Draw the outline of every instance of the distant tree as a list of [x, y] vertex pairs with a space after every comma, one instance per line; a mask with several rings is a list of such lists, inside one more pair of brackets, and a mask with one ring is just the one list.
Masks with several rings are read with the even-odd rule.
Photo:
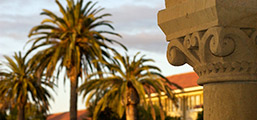
[[[123, 118], [120, 118], [118, 114], [111, 109], [113, 108], [107, 107], [102, 111], [100, 111], [98, 116], [97, 119], [98, 120], [125, 120], [125, 116], [123, 114]], [[103, 97], [106, 91], [102, 91], [104, 92], [100, 94], [98, 94], [98, 96], [93, 98], [89, 100], [89, 103], [87, 103], [87, 109], [89, 112], [88, 117], [91, 117], [92, 119], [94, 111], [98, 101]]]
[[107, 107], [102, 111], [100, 112], [98, 117], [97, 120], [120, 120], [119, 115], [110, 108], [108, 107]]
[[[8, 107], [4, 104], [6, 104], [5, 100], [1, 99], [0, 100], [0, 120], [6, 120], [7, 115], [6, 114], [6, 107]], [[1, 63], [0, 64], [0, 74], [2, 71], [2, 67], [3, 67]], [[0, 81], [3, 80], [3, 76], [0, 75]]]
[[[162, 112], [160, 106], [156, 105], [150, 106], [152, 105], [147, 105], [147, 107], [143, 106], [138, 105], [140, 106], [137, 107], [139, 116], [139, 120], [162, 120], [161, 113]], [[176, 117], [172, 117], [167, 115], [165, 111], [164, 115], [164, 119], [167, 120], [180, 120], [180, 118]], [[152, 107], [153, 107], [155, 114], [155, 116], [150, 115], [152, 114]], [[153, 118], [154, 117], [156, 118]]]
[[7, 116], [5, 111], [0, 111], [0, 120], [8, 120], [6, 118]]
[[[47, 111], [45, 107], [43, 106], [39, 106], [35, 104], [29, 103], [27, 103], [25, 107], [26, 111], [25, 116], [25, 120], [46, 120], [47, 115]], [[15, 120], [19, 117], [17, 115], [18, 111], [17, 106], [15, 106], [9, 109], [9, 114], [7, 116], [7, 120]]]
[[164, 119], [166, 120], [181, 120], [181, 118], [179, 117], [173, 117], [169, 116]]
[[[139, 53], [135, 55], [132, 59], [128, 56], [123, 56], [117, 53], [115, 56], [116, 63], [108, 63], [104, 61], [100, 61], [105, 64], [110, 72], [106, 72], [100, 73], [93, 74], [87, 78], [87, 81], [80, 86], [79, 91], [82, 92], [84, 97], [88, 95], [87, 100], [88, 101], [93, 98], [98, 96], [104, 92], [102, 91], [106, 91], [103, 97], [98, 101], [93, 114], [93, 120], [96, 120], [98, 115], [100, 111], [102, 111], [107, 107], [109, 107], [118, 114], [121, 119], [125, 110], [126, 114], [126, 120], [136, 120], [138, 116], [137, 113], [138, 113], [136, 108], [140, 101], [142, 101], [142, 104], [146, 104], [146, 95], [147, 91], [146, 91], [149, 87], [158, 94], [161, 95], [161, 92], [165, 92], [169, 97], [173, 97], [170, 87], [167, 86], [167, 82], [172, 85], [166, 78], [159, 73], [160, 69], [155, 66], [145, 64], [148, 62], [153, 62], [153, 59], [145, 59], [144, 56], [138, 58]], [[98, 78], [99, 74], [103, 75], [103, 77], [99, 77]]]
[[[156, 115], [154, 117], [156, 118], [153, 118], [151, 109], [152, 109], [152, 106], [149, 105], [145, 106], [139, 105], [137, 106], [138, 116], [138, 120], [161, 120], [161, 111], [159, 106], [155, 105], [153, 105], [153, 108]], [[126, 120], [126, 116], [124, 113], [121, 119], [119, 116], [119, 115], [110, 108], [108, 107], [107, 107], [102, 111], [100, 111], [99, 116], [98, 114], [97, 120]], [[165, 117], [164, 115], [165, 120], [180, 120], [180, 118], [178, 117], [174, 117], [168, 116], [165, 112]], [[91, 107], [90, 105], [89, 110]], [[90, 117], [92, 117], [91, 115]]]
[[96, 69], [96, 70], [101, 71], [101, 65], [97, 63], [92, 63], [92, 60], [96, 60], [98, 59], [105, 60], [113, 58], [109, 55], [109, 51], [115, 51], [115, 49], [109, 46], [111, 42], [112, 43], [116, 43], [120, 45], [124, 48], [126, 47], [114, 40], [106, 38], [104, 35], [109, 35], [120, 36], [119, 34], [106, 30], [100, 30], [99, 27], [107, 27], [114, 30], [113, 26], [112, 26], [110, 21], [102, 20], [104, 18], [112, 14], [105, 14], [99, 15], [97, 14], [103, 10], [103, 8], [95, 8], [96, 3], [92, 4], [90, 0], [84, 5], [82, 0], [77, 0], [76, 4], [73, 0], [67, 0], [67, 7], [63, 7], [58, 0], [55, 0], [60, 9], [61, 15], [60, 17], [52, 12], [48, 10], [44, 9], [41, 15], [45, 15], [49, 18], [43, 20], [40, 25], [38, 25], [32, 28], [28, 37], [37, 36], [30, 41], [34, 42], [30, 51], [33, 51], [41, 47], [41, 50], [34, 57], [37, 62], [43, 67], [41, 68], [46, 68], [48, 78], [52, 76], [56, 67], [58, 69], [57, 76], [58, 78], [60, 71], [65, 70], [66, 75], [68, 75], [64, 77], [70, 79], [70, 120], [77, 120], [77, 95], [78, 79], [83, 77], [83, 73], [87, 74]]
[[32, 101], [36, 104], [48, 108], [49, 104], [48, 100], [52, 97], [51, 96], [47, 88], [46, 87], [51, 88], [49, 89], [53, 88], [53, 84], [46, 82], [37, 76], [36, 75], [36, 69], [34, 68], [29, 64], [31, 59], [27, 60], [26, 61], [26, 57], [22, 57], [21, 52], [15, 54], [13, 59], [7, 56], [4, 56], [7, 61], [6, 65], [7, 69], [0, 72], [0, 76], [3, 78], [0, 81], [0, 99], [8, 101], [13, 106], [17, 106], [18, 112], [18, 120], [25, 120], [25, 115], [26, 111], [25, 106], [26, 106], [28, 102]]

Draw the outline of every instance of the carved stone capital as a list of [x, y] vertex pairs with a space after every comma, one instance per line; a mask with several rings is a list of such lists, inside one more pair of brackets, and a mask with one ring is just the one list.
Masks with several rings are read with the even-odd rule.
[[256, 40], [257, 32], [257, 0], [180, 0], [166, 0], [166, 9], [159, 11], [158, 16], [158, 24], [165, 34], [166, 38], [169, 43], [167, 53], [168, 60], [172, 65], [179, 66], [187, 63], [193, 67], [195, 71], [199, 76], [198, 84], [203, 84], [213, 82], [238, 81], [253, 81], [257, 82], [257, 38]]
[[257, 105], [256, 101], [257, 97], [257, 13], [257, 0], [166, 0], [166, 9], [162, 10], [158, 13], [158, 24], [165, 34], [166, 38], [169, 43], [167, 53], [168, 60], [172, 65], [179, 66], [186, 63], [192, 66], [195, 72], [199, 75], [198, 84], [203, 85], [204, 101], [204, 120], [255, 120], [257, 116]]
[[237, 81], [241, 81], [245, 80], [250, 81], [257, 81], [257, 30], [249, 28], [223, 27], [211, 27], [209, 29], [191, 33], [179, 38], [170, 40], [168, 47], [167, 53], [167, 57], [170, 64], [177, 66], [187, 63], [191, 65], [199, 76], [198, 84], [204, 84], [212, 82]]

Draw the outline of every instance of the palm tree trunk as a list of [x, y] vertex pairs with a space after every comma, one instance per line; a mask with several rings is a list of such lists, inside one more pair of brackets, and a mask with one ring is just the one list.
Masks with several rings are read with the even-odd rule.
[[70, 81], [70, 120], [77, 120], [77, 100], [78, 96], [77, 92], [78, 84], [78, 74], [77, 76], [76, 68], [75, 67], [71, 67], [73, 68], [71, 69], [69, 74], [71, 75], [69, 75]]
[[21, 120], [25, 120], [25, 104], [21, 104], [19, 105], [18, 106], [18, 118], [16, 119]]
[[129, 82], [127, 86], [127, 99], [126, 114], [126, 120], [137, 120], [138, 115], [137, 112], [137, 108], [136, 108], [139, 103], [140, 99], [139, 101], [139, 96], [136, 90], [132, 85], [133, 84]]
[[151, 108], [151, 112], [152, 118], [154, 120], [156, 120], [156, 116], [154, 108], [151, 97], [150, 88], [148, 88], [148, 93], [149, 103]]
[[130, 104], [126, 106], [126, 120], [137, 120], [137, 111], [136, 106], [138, 106], [134, 104]]
[[70, 86], [70, 120], [77, 120], [77, 99], [78, 95], [76, 89], [77, 91], [78, 83], [78, 79], [77, 81], [76, 77], [73, 77], [76, 79], [70, 79], [70, 83], [71, 81]]

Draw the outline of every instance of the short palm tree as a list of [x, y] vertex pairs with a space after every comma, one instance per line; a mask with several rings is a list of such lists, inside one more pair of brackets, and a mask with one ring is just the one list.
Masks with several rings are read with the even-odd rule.
[[99, 94], [105, 93], [101, 99], [98, 102], [94, 110], [93, 119], [96, 120], [98, 113], [108, 107], [112, 108], [116, 112], [117, 112], [121, 118], [126, 110], [126, 120], [137, 120], [137, 111], [136, 107], [140, 102], [141, 100], [144, 105], [146, 102], [146, 95], [149, 89], [161, 95], [161, 92], [165, 92], [171, 99], [173, 96], [170, 87], [167, 86], [166, 78], [159, 73], [160, 69], [156, 66], [144, 64], [147, 62], [153, 62], [153, 59], [145, 59], [144, 56], [137, 58], [138, 54], [134, 56], [132, 61], [129, 56], [123, 56], [119, 54], [114, 55], [116, 59], [116, 63], [110, 63], [102, 62], [109, 68], [107, 69], [111, 71], [102, 73], [103, 77], [96, 77], [99, 73], [93, 74], [89, 77], [87, 81], [79, 87], [79, 91], [83, 93], [83, 97], [87, 97], [87, 104], [91, 99], [95, 99]]
[[111, 51], [116, 52], [114, 48], [110, 47], [110, 43], [116, 43], [120, 45], [126, 49], [125, 46], [114, 40], [106, 38], [104, 35], [112, 35], [120, 37], [120, 35], [116, 33], [104, 30], [99, 30], [99, 27], [105, 27], [109, 28], [113, 30], [114, 29], [110, 21], [102, 20], [104, 18], [111, 15], [109, 14], [103, 14], [99, 15], [97, 14], [103, 10], [103, 8], [99, 8], [95, 9], [95, 5], [90, 1], [84, 5], [82, 0], [78, 0], [76, 3], [72, 0], [67, 0], [67, 7], [65, 8], [56, 0], [56, 2], [60, 9], [61, 15], [60, 17], [48, 10], [44, 9], [41, 15], [45, 15], [49, 18], [43, 20], [41, 24], [32, 28], [29, 37], [36, 36], [30, 41], [33, 42], [32, 47], [29, 52], [33, 51], [39, 48], [41, 48], [39, 52], [34, 56], [34, 60], [38, 62], [42, 68], [46, 68], [48, 78], [51, 77], [56, 68], [58, 69], [57, 78], [59, 75], [59, 71], [65, 70], [66, 74], [65, 78], [70, 78], [70, 120], [77, 120], [77, 93], [78, 79], [83, 77], [84, 73], [87, 74], [92, 71], [96, 70], [100, 71], [102, 67], [97, 63], [92, 63], [92, 60], [96, 60], [98, 59], [105, 60], [109, 60], [112, 58], [109, 53]]
[[13, 105], [17, 105], [18, 109], [18, 120], [25, 120], [25, 108], [26, 104], [30, 101], [32, 101], [38, 105], [48, 108], [49, 104], [48, 100], [52, 98], [50, 92], [49, 93], [49, 88], [53, 89], [53, 84], [48, 82], [46, 82], [37, 76], [36, 75], [36, 69], [35, 69], [29, 64], [31, 60], [26, 60], [26, 57], [22, 57], [21, 53], [15, 53], [15, 54], [13, 59], [7, 56], [4, 57], [7, 61], [6, 66], [6, 70], [1, 71], [0, 74], [1, 78], [0, 83], [0, 99], [4, 99], [8, 101]]

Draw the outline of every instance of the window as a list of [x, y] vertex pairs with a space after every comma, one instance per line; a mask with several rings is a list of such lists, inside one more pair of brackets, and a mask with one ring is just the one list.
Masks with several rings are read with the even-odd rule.
[[183, 104], [183, 97], [179, 99], [179, 105], [180, 107], [179, 108], [182, 112]]
[[187, 105], [188, 103], [187, 107], [188, 111], [191, 107], [191, 104], [190, 97], [187, 97]]
[[168, 98], [165, 98], [164, 108], [166, 112], [168, 109]]
[[175, 104], [172, 104], [172, 112], [175, 112], [176, 110]]
[[167, 103], [166, 102], [167, 98], [162, 98], [161, 101], [163, 108], [164, 111], [166, 111], [166, 105]]
[[169, 107], [170, 105], [169, 109], [171, 113], [173, 110], [173, 105], [172, 100], [169, 100]]
[[178, 111], [181, 107], [181, 103], [180, 105], [181, 101], [181, 98], [179, 98], [177, 99]]
[[190, 99], [191, 103], [191, 108], [192, 110], [195, 106], [195, 96], [191, 96], [190, 98], [192, 99]]
[[171, 100], [167, 99], [167, 111], [166, 109], [167, 113], [170, 112], [170, 108], [171, 110], [170, 105], [170, 101]]
[[195, 99], [196, 99], [196, 105], [200, 105], [201, 104], [200, 95], [197, 95]]
[[201, 99], [201, 104], [203, 104], [203, 94], [200, 95]]

